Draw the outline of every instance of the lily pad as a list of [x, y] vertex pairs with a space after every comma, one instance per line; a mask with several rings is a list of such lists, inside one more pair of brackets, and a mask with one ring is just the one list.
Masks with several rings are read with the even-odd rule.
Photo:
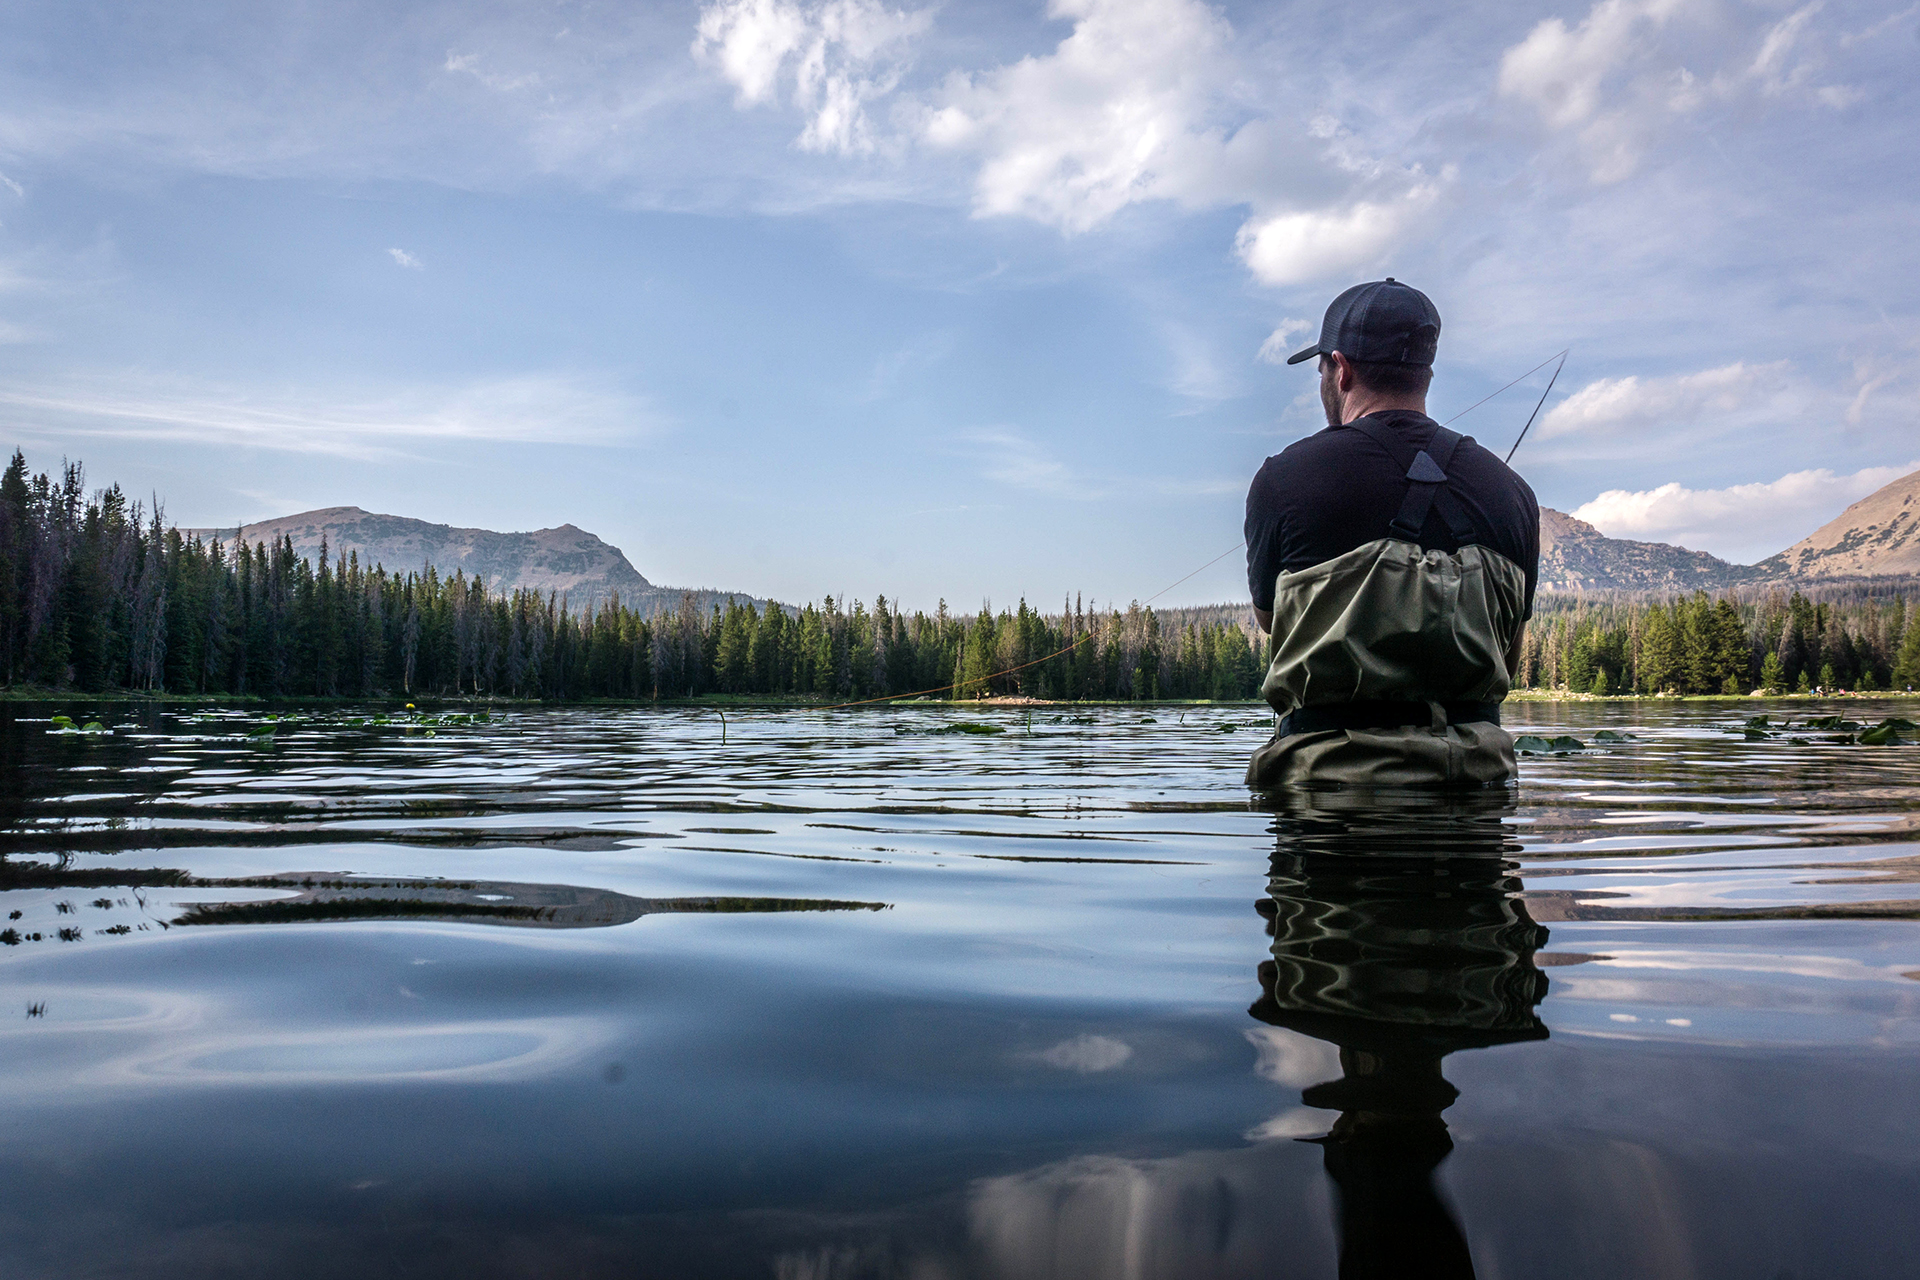
[[1635, 735], [1622, 731], [1607, 730], [1603, 729], [1595, 733], [1594, 738], [1595, 743], [1618, 743], [1638, 740]]
[[1849, 720], [1837, 715], [1831, 715], [1810, 719], [1804, 723], [1806, 728], [1852, 732], [1860, 730], [1863, 726], [1858, 722]]
[[1906, 729], [1910, 735], [1912, 729], [1911, 722], [1900, 719], [1889, 719], [1861, 732], [1858, 737], [1859, 743], [1867, 746], [1897, 745], [1907, 741], [1907, 734], [1902, 734], [1902, 729]]
[[1586, 750], [1586, 745], [1576, 738], [1564, 735], [1551, 738], [1545, 738], [1535, 735], [1523, 735], [1515, 739], [1515, 751], [1520, 754], [1566, 754]]

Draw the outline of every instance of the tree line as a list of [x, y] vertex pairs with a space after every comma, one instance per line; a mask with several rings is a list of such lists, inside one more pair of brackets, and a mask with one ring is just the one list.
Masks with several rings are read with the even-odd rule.
[[881, 596], [871, 606], [832, 597], [798, 608], [735, 602], [703, 611], [688, 594], [675, 610], [643, 614], [613, 598], [582, 611], [556, 595], [491, 589], [482, 581], [433, 569], [399, 572], [321, 551], [316, 561], [295, 554], [290, 538], [276, 544], [205, 541], [167, 526], [161, 507], [130, 501], [117, 485], [87, 495], [80, 464], [33, 476], [19, 451], [0, 478], [0, 683], [101, 693], [128, 690], [274, 697], [416, 695], [645, 699], [750, 694], [851, 701], [954, 687], [951, 697], [1019, 695], [1066, 700], [1256, 697], [1263, 669], [1249, 628], [1218, 620], [1166, 626], [1151, 608], [1091, 610], [1074, 601], [1050, 615], [1028, 606], [972, 614], [906, 612]]
[[[1256, 698], [1263, 669], [1261, 638], [1226, 609], [1096, 611], [1071, 600], [1050, 615], [1021, 602], [1014, 610], [907, 612], [881, 595], [872, 606], [831, 597], [797, 608], [730, 601], [702, 610], [689, 594], [673, 610], [642, 612], [613, 599], [584, 611], [551, 594], [497, 590], [459, 573], [399, 572], [321, 553], [317, 562], [295, 554], [292, 544], [206, 542], [167, 526], [162, 509], [130, 501], [117, 485], [87, 494], [80, 464], [33, 476], [18, 451], [0, 478], [0, 683], [103, 693], [128, 690], [275, 697], [417, 695], [649, 699], [731, 694], [851, 701], [930, 691], [942, 696], [1024, 695], [1058, 700], [1243, 699]], [[1541, 595], [1523, 647], [1516, 687], [1601, 693], [1682, 694], [1920, 687], [1920, 600], [1868, 595], [1823, 599], [1779, 591], [1643, 601]]]
[[1571, 597], [1541, 596], [1523, 648], [1518, 686], [1598, 693], [1683, 694], [1737, 694], [1762, 689], [1770, 692], [1909, 689], [1920, 686], [1920, 600], [1897, 595], [1815, 600], [1799, 592], [1774, 589], [1755, 597], [1691, 595], [1666, 601], [1594, 601]]

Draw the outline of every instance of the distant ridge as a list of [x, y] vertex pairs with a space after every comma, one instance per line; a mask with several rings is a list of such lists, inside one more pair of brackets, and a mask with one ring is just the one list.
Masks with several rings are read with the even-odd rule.
[[[291, 539], [295, 553], [317, 562], [323, 538], [333, 561], [344, 561], [351, 552], [366, 566], [382, 565], [391, 572], [418, 572], [429, 564], [443, 577], [457, 572], [484, 580], [491, 590], [510, 591], [522, 588], [563, 597], [573, 610], [592, 609], [617, 593], [622, 602], [647, 614], [679, 606], [683, 591], [655, 586], [634, 568], [620, 549], [571, 524], [528, 532], [504, 532], [456, 527], [341, 505], [233, 527], [182, 531], [230, 544], [238, 537], [251, 545]], [[716, 601], [752, 599], [744, 594], [700, 590], [692, 593], [702, 611]]]
[[1920, 579], [1920, 470], [1892, 482], [1863, 499], [1795, 545], [1753, 565], [1732, 564], [1711, 555], [1670, 545], [1608, 538], [1588, 523], [1549, 508], [1541, 508], [1541, 589], [1569, 593], [1601, 591], [1639, 592], [1714, 591], [1746, 587], [1886, 584], [1896, 587], [1904, 580]]
[[1771, 576], [1801, 579], [1837, 579], [1920, 575], [1920, 470], [1894, 481], [1849, 507], [1843, 513], [1795, 545], [1755, 566]]
[[1706, 553], [1667, 544], [1608, 538], [1595, 527], [1568, 514], [1544, 507], [1540, 508], [1540, 590], [1573, 593], [1592, 591], [1656, 592], [1705, 590], [1717, 591], [1758, 581], [1770, 575], [1760, 567], [1733, 564]]

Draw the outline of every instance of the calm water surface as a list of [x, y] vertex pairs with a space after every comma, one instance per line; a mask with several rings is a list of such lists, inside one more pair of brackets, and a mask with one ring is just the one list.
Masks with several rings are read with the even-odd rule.
[[[7, 1276], [386, 1276], [1121, 1277], [1377, 1275], [1787, 1277], [1920, 1274], [1920, 752], [1740, 733], [1752, 706], [1510, 706], [1516, 732], [1634, 735], [1581, 754], [1530, 757], [1512, 802], [1471, 808], [1343, 803], [1252, 807], [1238, 779], [1269, 721], [1252, 708], [739, 713], [680, 710], [511, 710], [484, 723], [390, 724], [116, 707], [0, 707], [0, 844], [7, 854], [0, 977], [0, 1268]], [[1788, 714], [1901, 715], [1901, 704], [1849, 703]], [[59, 731], [53, 711], [101, 717], [109, 734]], [[964, 721], [1004, 727], [1000, 735], [930, 732]]]

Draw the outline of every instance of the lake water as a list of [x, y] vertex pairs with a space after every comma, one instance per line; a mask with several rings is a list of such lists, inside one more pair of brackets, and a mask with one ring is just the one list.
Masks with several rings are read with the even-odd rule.
[[[1372, 1275], [1783, 1277], [1920, 1275], [1920, 749], [1746, 736], [1748, 703], [1510, 705], [1515, 732], [1634, 735], [1583, 754], [1529, 757], [1511, 804], [1249, 804], [1240, 773], [1270, 723], [1256, 708], [946, 709], [719, 714], [687, 709], [511, 709], [482, 723], [365, 723], [368, 711], [268, 720], [266, 713], [0, 705], [0, 840], [12, 863], [0, 899], [14, 941], [0, 955], [0, 1270], [9, 1276], [753, 1276], [783, 1280]], [[1791, 706], [1877, 721], [1903, 703]], [[110, 734], [59, 731], [52, 711], [100, 716]], [[965, 721], [1006, 733], [932, 732]]]

